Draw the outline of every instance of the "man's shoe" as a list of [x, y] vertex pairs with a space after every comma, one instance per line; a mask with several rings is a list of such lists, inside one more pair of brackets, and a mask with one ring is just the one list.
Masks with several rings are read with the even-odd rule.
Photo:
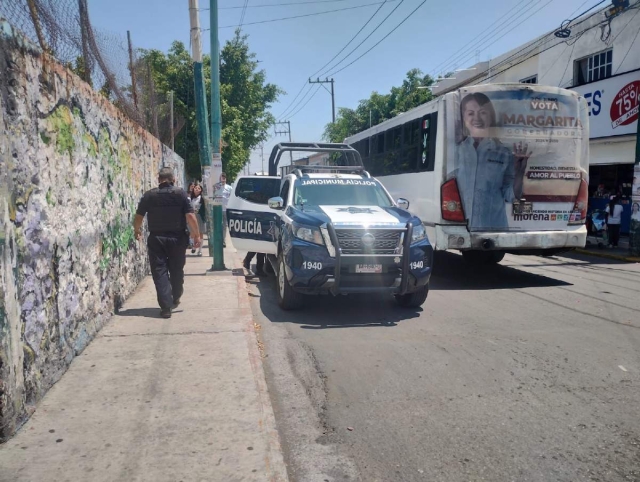
[[172, 314], [170, 307], [169, 309], [161, 309], [160, 314], [161, 317], [166, 319], [171, 318]]
[[243, 266], [245, 269], [250, 271], [250, 261], [248, 260], [243, 260]]
[[179, 297], [178, 299], [173, 301], [173, 309], [177, 308], [180, 304], [181, 301]]
[[195, 254], [196, 253], [196, 249], [194, 248], [192, 248], [191, 251], [192, 254]]

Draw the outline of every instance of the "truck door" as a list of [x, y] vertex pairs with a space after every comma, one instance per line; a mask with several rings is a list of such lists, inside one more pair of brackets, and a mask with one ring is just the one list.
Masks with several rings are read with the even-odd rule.
[[269, 254], [277, 254], [277, 235], [278, 231], [277, 224], [281, 211], [272, 210], [268, 206], [268, 199], [279, 195], [281, 178], [277, 177], [263, 176], [251, 176], [249, 177], [240, 177], [235, 184], [227, 206], [227, 220], [230, 234], [234, 247], [238, 250]]

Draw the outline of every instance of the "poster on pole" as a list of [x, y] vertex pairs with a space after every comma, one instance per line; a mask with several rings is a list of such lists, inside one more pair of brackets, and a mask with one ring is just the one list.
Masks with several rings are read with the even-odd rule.
[[222, 173], [222, 163], [221, 154], [217, 153], [213, 153], [212, 156], [211, 174], [212, 180], [212, 199], [214, 205], [223, 205], [223, 199], [219, 192], [219, 187], [220, 177]]

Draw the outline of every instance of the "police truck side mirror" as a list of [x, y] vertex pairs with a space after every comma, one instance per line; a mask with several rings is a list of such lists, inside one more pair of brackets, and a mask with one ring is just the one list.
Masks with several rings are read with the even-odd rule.
[[277, 197], [273, 197], [268, 200], [268, 204], [269, 208], [276, 210], [280, 210], [282, 209], [284, 204], [284, 200], [280, 197], [279, 196]]
[[399, 208], [406, 210], [408, 210], [409, 206], [409, 201], [403, 198], [398, 198], [400, 199], [397, 199], [396, 203]]

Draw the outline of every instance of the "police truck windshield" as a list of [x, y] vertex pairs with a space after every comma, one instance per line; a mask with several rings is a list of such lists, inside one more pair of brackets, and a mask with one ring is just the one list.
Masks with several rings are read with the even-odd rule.
[[351, 179], [329, 178], [314, 178], [312, 179], [299, 179], [295, 181], [294, 205], [298, 206], [305, 205], [339, 205], [392, 207], [393, 203], [379, 183], [372, 179]]

